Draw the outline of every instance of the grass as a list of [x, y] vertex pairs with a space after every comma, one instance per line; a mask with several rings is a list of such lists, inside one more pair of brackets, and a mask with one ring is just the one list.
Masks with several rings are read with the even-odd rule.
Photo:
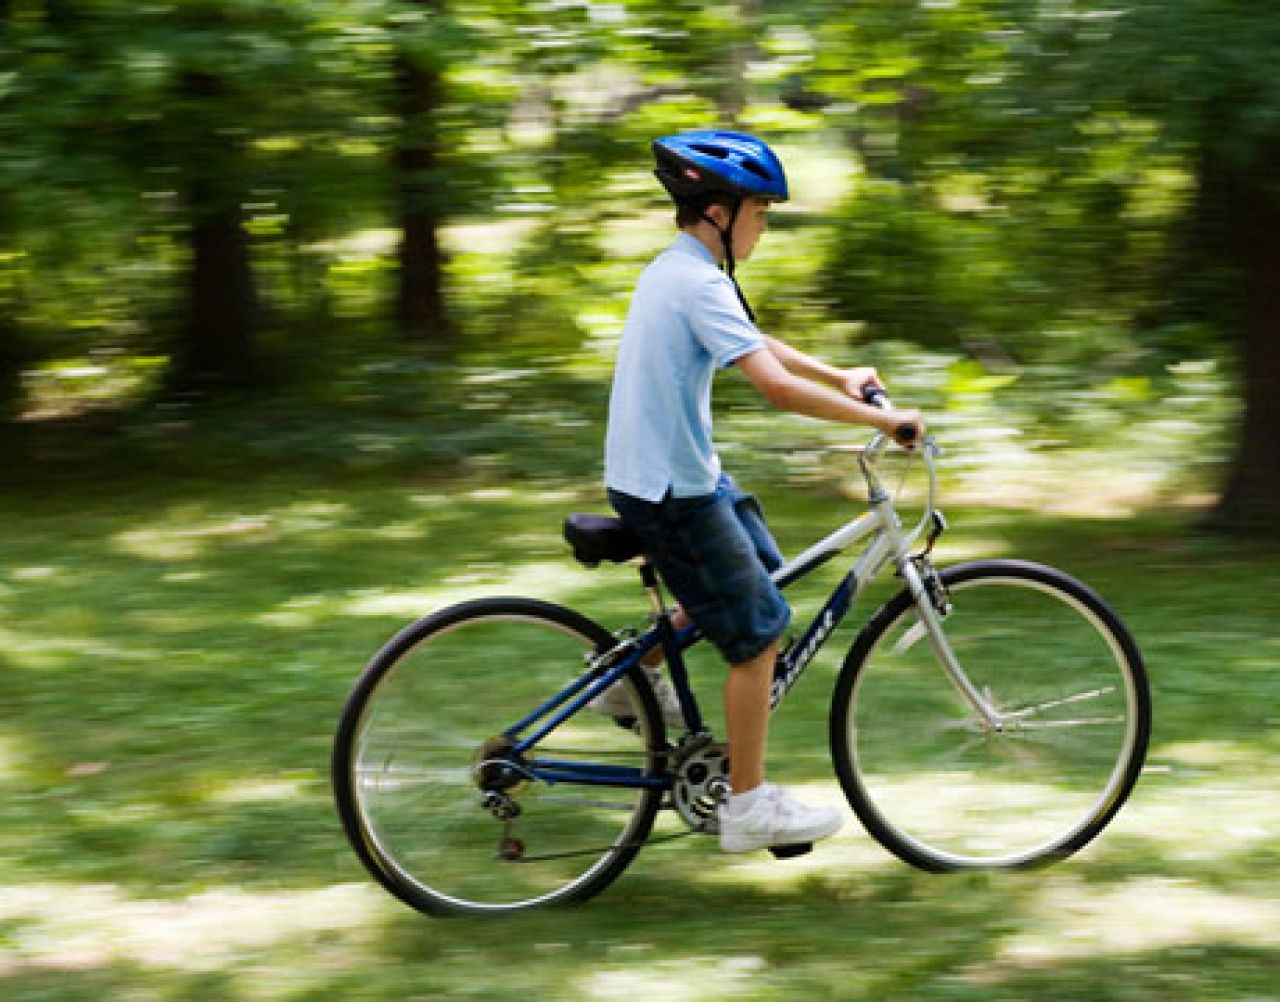
[[[1127, 520], [976, 507], [953, 510], [940, 559], [1012, 554], [1064, 566], [1112, 598], [1139, 639], [1151, 669], [1157, 717], [1148, 773], [1111, 829], [1083, 855], [1046, 872], [933, 877], [904, 868], [852, 824], [836, 842], [796, 862], [724, 857], [695, 839], [650, 848], [606, 894], [583, 907], [490, 922], [428, 920], [384, 895], [364, 874], [346, 845], [329, 799], [326, 769], [332, 730], [351, 681], [372, 652], [409, 618], [477, 593], [524, 592], [563, 602], [617, 627], [641, 611], [629, 571], [577, 569], [558, 537], [563, 514], [600, 505], [593, 483], [500, 479], [474, 472], [443, 481], [408, 472], [252, 463], [179, 475], [114, 458], [73, 472], [51, 470], [10, 485], [0, 503], [0, 993], [7, 999], [605, 999], [650, 996], [665, 999], [1280, 999], [1280, 790], [1274, 598], [1280, 586], [1280, 552], [1194, 536], [1182, 516], [1154, 513]], [[847, 624], [798, 687], [774, 730], [773, 773], [820, 796], [837, 795], [824, 748], [828, 684], [852, 630]], [[763, 491], [781, 542], [792, 551], [841, 519], [831, 487], [820, 482]], [[823, 597], [821, 584], [797, 596], [802, 614]], [[722, 670], [708, 660], [698, 669], [713, 692]], [[501, 684], [501, 668], [476, 681]]]

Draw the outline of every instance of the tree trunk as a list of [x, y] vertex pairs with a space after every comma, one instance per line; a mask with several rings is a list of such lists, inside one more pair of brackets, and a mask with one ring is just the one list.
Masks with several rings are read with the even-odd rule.
[[761, 9], [760, 0], [739, 0], [735, 5], [737, 22], [736, 38], [729, 44], [725, 68], [726, 77], [718, 101], [721, 118], [726, 125], [737, 126], [745, 111], [749, 100], [747, 77], [750, 61], [759, 56], [759, 39]]
[[[397, 108], [401, 123], [401, 137], [396, 159], [400, 237], [395, 319], [401, 337], [431, 347], [446, 346], [453, 338], [444, 296], [444, 254], [438, 237], [443, 224], [443, 198], [434, 117], [442, 102], [443, 83], [439, 72], [403, 50], [396, 57], [395, 75]], [[420, 6], [439, 11], [440, 0], [414, 0]]]
[[1243, 333], [1242, 368], [1244, 406], [1236, 453], [1220, 500], [1210, 521], [1224, 527], [1280, 532], [1280, 199], [1272, 180], [1280, 170], [1280, 140], [1275, 141], [1253, 170], [1236, 170], [1222, 177], [1222, 215], [1229, 247], [1239, 272], [1239, 315]]
[[[237, 181], [240, 172], [239, 151], [222, 138], [216, 151], [200, 143], [185, 151], [186, 201], [190, 263], [188, 278], [188, 311], [169, 383], [179, 390], [237, 390], [249, 388], [255, 380], [253, 342], [258, 316], [258, 301], [251, 265], [249, 236], [244, 227]], [[191, 72], [183, 79], [184, 95], [189, 102], [216, 101], [221, 85], [215, 76]]]
[[191, 311], [187, 324], [183, 366], [188, 382], [200, 386], [219, 386], [231, 389], [248, 388], [255, 378], [252, 344], [257, 312], [257, 297], [251, 268], [249, 240], [238, 205], [228, 205], [216, 195], [216, 187], [198, 178], [190, 189], [192, 220], [190, 240], [192, 258], [189, 285]]
[[21, 380], [23, 357], [18, 340], [16, 322], [9, 314], [4, 303], [0, 301], [0, 422], [7, 421], [19, 412], [22, 400], [22, 391]]

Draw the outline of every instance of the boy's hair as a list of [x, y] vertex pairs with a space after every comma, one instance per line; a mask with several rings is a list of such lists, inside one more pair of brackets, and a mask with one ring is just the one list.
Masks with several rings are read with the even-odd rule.
[[730, 194], [713, 193], [701, 196], [689, 201], [680, 201], [676, 203], [676, 226], [682, 229], [695, 226], [702, 220], [703, 216], [711, 205], [718, 204], [731, 211], [736, 198]]

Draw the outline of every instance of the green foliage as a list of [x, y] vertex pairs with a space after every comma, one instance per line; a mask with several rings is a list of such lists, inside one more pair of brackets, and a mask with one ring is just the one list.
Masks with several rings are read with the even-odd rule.
[[[281, 379], [323, 385], [361, 353], [384, 357], [394, 280], [393, 159], [403, 141], [429, 135], [439, 154], [427, 191], [445, 217], [447, 299], [460, 333], [453, 349], [458, 363], [601, 374], [635, 271], [669, 231], [667, 200], [648, 173], [648, 141], [657, 133], [732, 120], [766, 132], [786, 152], [798, 195], [743, 278], [767, 325], [839, 357], [851, 349], [825, 331], [854, 331], [865, 342], [921, 345], [1025, 386], [1066, 388], [1088, 373], [1166, 390], [1169, 366], [1222, 354], [1232, 311], [1229, 256], [1188, 253], [1203, 154], [1243, 164], [1262, 162], [1276, 119], [1276, 16], [1265, 6], [1201, 0], [1109, 6], [1089, 0], [837, 3], [568, 2], [423, 3], [404, 0], [124, 4], [26, 1], [0, 7], [0, 332], [0, 386], [24, 384], [71, 406], [76, 381], [48, 376], [61, 371], [104, 372], [102, 387], [83, 386], [85, 404], [155, 385], [155, 366], [132, 367], [124, 360], [166, 358], [186, 318], [186, 185], [197, 176], [215, 184], [221, 201], [242, 208], [267, 325], [259, 347]], [[442, 74], [442, 104], [405, 132], [392, 111], [397, 56]]]
[[957, 330], [972, 329], [974, 318], [961, 315], [959, 302], [948, 301], [948, 290], [943, 286], [956, 263], [948, 261], [947, 235], [940, 232], [950, 220], [911, 203], [911, 193], [888, 181], [864, 185], [836, 228], [825, 289], [839, 315], [871, 324], [873, 336], [949, 343]]

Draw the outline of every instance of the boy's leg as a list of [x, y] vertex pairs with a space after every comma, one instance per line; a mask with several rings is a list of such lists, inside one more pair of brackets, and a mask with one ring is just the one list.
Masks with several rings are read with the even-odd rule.
[[[660, 645], [640, 660], [640, 665], [647, 670], [661, 713], [668, 728], [677, 735], [685, 730], [684, 714], [674, 687], [661, 673], [660, 668], [665, 660], [664, 648]], [[621, 718], [633, 717], [636, 712], [623, 685], [620, 681], [587, 703], [589, 707], [597, 712]], [[672, 624], [677, 630], [689, 624], [690, 620], [681, 607], [675, 606], [672, 615]]]
[[743, 852], [769, 847], [788, 847], [802, 851], [805, 847], [838, 831], [842, 824], [841, 814], [832, 808], [809, 806], [794, 800], [787, 792], [764, 781], [764, 761], [770, 710], [770, 690], [779, 643], [775, 639], [758, 657], [732, 665], [725, 683], [725, 711], [728, 734], [731, 796], [718, 810], [720, 847], [726, 852]]
[[730, 756], [730, 784], [733, 794], [741, 794], [760, 786], [764, 780], [764, 764], [769, 716], [770, 695], [774, 666], [779, 644], [775, 641], [754, 659], [730, 666], [724, 689], [724, 705]]

